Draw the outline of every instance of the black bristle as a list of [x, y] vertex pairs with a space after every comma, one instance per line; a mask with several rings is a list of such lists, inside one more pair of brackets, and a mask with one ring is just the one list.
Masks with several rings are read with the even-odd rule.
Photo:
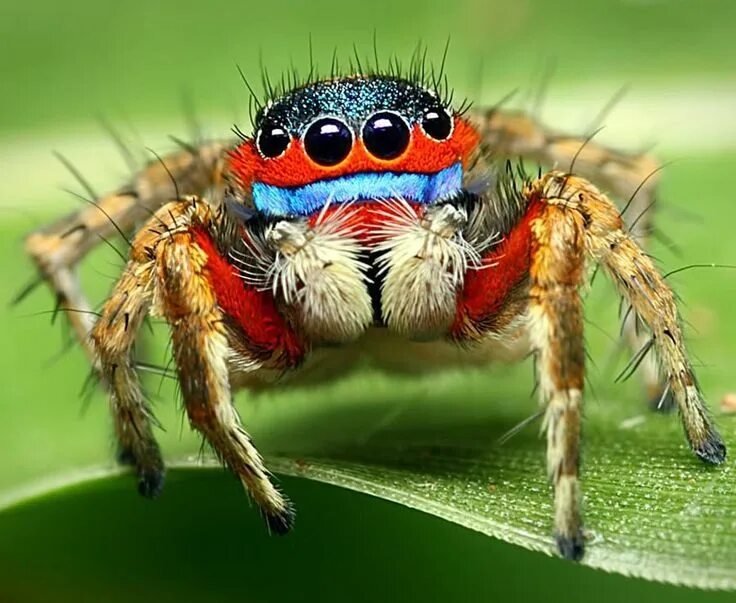
[[11, 299], [10, 304], [11, 306], [15, 306], [21, 302], [38, 286], [44, 282], [43, 276], [39, 274], [31, 280]]
[[[337, 47], [333, 51], [329, 70], [326, 74], [319, 72], [314, 58], [311, 36], [309, 42], [309, 69], [305, 76], [294, 66], [277, 81], [273, 81], [261, 59], [261, 85], [263, 92], [259, 95], [255, 91], [241, 68], [237, 66], [240, 76], [249, 92], [251, 120], [255, 129], [266, 107], [299, 90], [323, 81], [355, 77], [382, 78], [402, 80], [432, 92], [444, 106], [451, 106], [453, 93], [449, 85], [445, 70], [449, 47], [449, 37], [444, 47], [438, 66], [434, 66], [428, 58], [428, 45], [419, 42], [412, 54], [408, 67], [404, 68], [398, 56], [392, 55], [382, 67], [380, 63], [376, 38], [374, 33], [372, 59], [364, 61], [361, 57], [357, 44], [352, 46], [352, 56], [348, 58], [349, 72], [345, 74], [340, 66]], [[467, 110], [467, 102], [463, 101], [463, 110]]]

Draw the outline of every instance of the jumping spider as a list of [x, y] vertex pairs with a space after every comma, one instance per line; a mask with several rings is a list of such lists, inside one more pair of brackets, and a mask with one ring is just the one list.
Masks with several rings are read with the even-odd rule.
[[[469, 363], [501, 350], [518, 359], [534, 352], [545, 418], [548, 472], [554, 488], [554, 529], [561, 555], [578, 560], [584, 551], [578, 471], [584, 375], [583, 312], [580, 294], [588, 264], [602, 266], [630, 307], [624, 334], [634, 349], [656, 348], [661, 368], [647, 357], [642, 365], [649, 400], [671, 399], [678, 405], [689, 446], [700, 459], [715, 464], [725, 461], [726, 449], [709, 417], [685, 348], [674, 295], [636, 239], [648, 233], [647, 209], [654, 200], [657, 165], [650, 157], [619, 154], [588, 140], [554, 134], [526, 115], [497, 109], [456, 111], [430, 78], [415, 74], [374, 73], [309, 81], [277, 95], [258, 109], [252, 136], [192, 146], [150, 163], [124, 187], [78, 212], [28, 236], [25, 247], [57, 297], [84, 349], [108, 392], [121, 459], [135, 466], [140, 493], [151, 498], [161, 492], [165, 469], [132, 355], [136, 334], [148, 313], [161, 317], [170, 325], [175, 363], [188, 418], [245, 486], [274, 532], [285, 533], [293, 526], [293, 507], [276, 487], [232, 405], [232, 391], [300, 369], [314, 349], [338, 368], [342, 353], [334, 344], [362, 346], [368, 336], [380, 343], [369, 352], [378, 355], [403, 340], [412, 354], [421, 346], [459, 346]], [[75, 266], [102, 239], [117, 231], [133, 234], [128, 262], [96, 321], [75, 275]], [[558, 169], [530, 178], [503, 161], [520, 157]], [[586, 178], [598, 183], [626, 206], [622, 212]]]

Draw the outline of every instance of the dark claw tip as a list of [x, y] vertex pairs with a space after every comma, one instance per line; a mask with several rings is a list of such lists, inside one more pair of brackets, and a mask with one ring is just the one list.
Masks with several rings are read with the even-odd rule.
[[141, 496], [151, 499], [158, 497], [161, 493], [163, 489], [165, 480], [165, 471], [161, 469], [142, 470], [138, 475], [138, 491]]
[[284, 510], [278, 513], [265, 513], [265, 519], [270, 532], [279, 535], [284, 535], [288, 534], [294, 525], [295, 513], [291, 506], [287, 506]]
[[584, 554], [584, 540], [582, 534], [579, 533], [572, 537], [556, 535], [556, 541], [559, 552], [563, 558], [572, 561], [580, 561]]
[[715, 465], [723, 463], [726, 459], [727, 452], [726, 447], [719, 435], [715, 432], [711, 432], [705, 440], [699, 445], [692, 448], [694, 452], [702, 461]]

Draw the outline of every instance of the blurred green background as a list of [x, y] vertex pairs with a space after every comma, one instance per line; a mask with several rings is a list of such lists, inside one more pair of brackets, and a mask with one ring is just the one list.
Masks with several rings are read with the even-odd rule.
[[[371, 55], [374, 31], [380, 56], [408, 57], [420, 40], [437, 61], [449, 35], [448, 78], [459, 96], [490, 105], [518, 87], [515, 105], [538, 112], [548, 123], [582, 133], [607, 101], [625, 84], [630, 92], [608, 119], [600, 139], [635, 151], [652, 145], [662, 160], [677, 160], [664, 171], [659, 225], [682, 250], [682, 258], [656, 244], [653, 252], [667, 269], [693, 262], [734, 263], [732, 178], [736, 149], [736, 3], [641, 0], [547, 2], [543, 0], [355, 3], [325, 1], [94, 2], [74, 1], [3, 2], [0, 8], [0, 71], [5, 88], [0, 97], [0, 269], [6, 301], [32, 276], [21, 250], [23, 233], [78, 206], [61, 188], [75, 185], [51, 155], [55, 149], [69, 156], [100, 191], [125, 179], [126, 169], [99, 123], [100, 115], [116, 126], [144, 159], [148, 145], [163, 153], [172, 146], [165, 134], [187, 135], [187, 117], [193, 110], [208, 136], [226, 136], [233, 121], [247, 127], [247, 96], [234, 65], [258, 82], [261, 62], [275, 75], [293, 64], [305, 68], [310, 36], [318, 62], [327, 70], [334, 47], [347, 60], [355, 44], [362, 55]], [[123, 601], [482, 600], [508, 598], [619, 601], [727, 601], [734, 596], [660, 585], [575, 566], [492, 539], [439, 519], [377, 499], [301, 479], [282, 480], [300, 510], [298, 530], [286, 539], [269, 539], [235, 483], [216, 470], [172, 473], [166, 494], [153, 506], [137, 499], [127, 476], [77, 486], [0, 513], [0, 601]], [[334, 384], [240, 398], [239, 410], [258, 443], [267, 451], [297, 455], [318, 453], [418, 433], [424, 438], [447, 433], [461, 442], [471, 430], [492, 440], [534, 411], [530, 365], [416, 379], [387, 377], [367, 368], [358, 375], [340, 375]], [[18, 308], [1, 307], [3, 392], [0, 398], [0, 439], [6, 462], [0, 466], [1, 501], [25, 483], [92, 464], [110, 463], [111, 443], [103, 396], [95, 394], [84, 414], [79, 393], [87, 370], [78, 349], [59, 356], [65, 340], [59, 326], [49, 326], [50, 294], [39, 289]], [[713, 409], [732, 385], [736, 327], [732, 312], [736, 278], [726, 270], [684, 272], [673, 281], [683, 300], [702, 383]], [[594, 399], [590, 406], [586, 464], [606, 454], [606, 428], [642, 410], [637, 382], [612, 385], [612, 342], [595, 329], [589, 329]], [[199, 449], [175, 405], [173, 387], [148, 380], [159, 401], [156, 411], [168, 429], [160, 440], [171, 458]], [[675, 419], [646, 417], [647, 425], [630, 440], [645, 464], [650, 440], [685, 454]], [[85, 267], [85, 282], [99, 301], [120, 267], [113, 254], [100, 252]], [[588, 303], [588, 319], [615, 336], [616, 318], [608, 287], [596, 286]], [[538, 452], [538, 465], [529, 467], [546, 497], [542, 445], [533, 426], [506, 446]], [[733, 445], [736, 428], [733, 417], [721, 416], [722, 431]], [[161, 336], [148, 343], [150, 357], [160, 363], [164, 350]], [[543, 99], [538, 93], [546, 73], [552, 73]]]

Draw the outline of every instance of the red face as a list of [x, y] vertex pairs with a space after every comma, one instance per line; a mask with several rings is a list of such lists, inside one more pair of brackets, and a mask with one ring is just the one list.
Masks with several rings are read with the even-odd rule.
[[355, 140], [345, 158], [333, 165], [322, 165], [309, 156], [302, 139], [291, 139], [284, 152], [273, 158], [266, 157], [257, 151], [256, 140], [248, 140], [234, 150], [231, 156], [231, 169], [242, 185], [248, 189], [254, 181], [282, 187], [294, 187], [301, 186], [320, 180], [364, 172], [435, 173], [460, 161], [464, 166], [470, 154], [478, 144], [478, 133], [463, 117], [455, 116], [451, 133], [447, 139], [437, 140], [428, 135], [418, 123], [411, 128], [407, 147], [395, 158], [383, 159], [373, 155], [367, 148], [361, 136]]
[[246, 192], [252, 195], [256, 208], [269, 215], [310, 215], [330, 199], [335, 202], [376, 199], [397, 196], [422, 204], [429, 204], [448, 194], [459, 192], [464, 169], [479, 140], [478, 133], [467, 121], [440, 102], [435, 94], [407, 81], [375, 76], [370, 78], [349, 78], [320, 83], [300, 89], [268, 107], [258, 120], [255, 135], [231, 152], [230, 167], [233, 175]]

